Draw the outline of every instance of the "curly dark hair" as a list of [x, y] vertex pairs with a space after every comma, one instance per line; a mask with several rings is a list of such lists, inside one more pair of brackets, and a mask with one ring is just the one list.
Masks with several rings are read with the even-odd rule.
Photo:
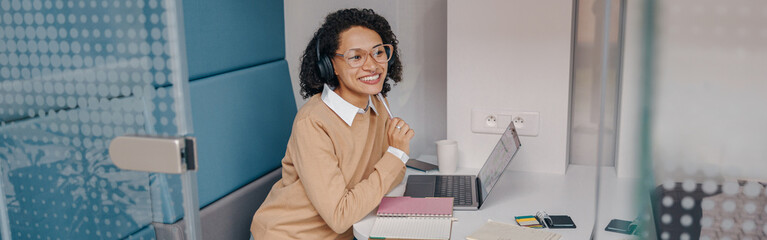
[[365, 27], [374, 31], [382, 38], [383, 43], [388, 43], [394, 46], [393, 56], [389, 63], [387, 77], [384, 81], [383, 87], [381, 92], [384, 97], [391, 88], [390, 83], [390, 78], [395, 84], [401, 81], [402, 69], [402, 65], [399, 58], [398, 41], [391, 28], [387, 20], [370, 9], [343, 9], [330, 14], [326, 16], [325, 21], [317, 31], [307, 46], [300, 60], [301, 62], [300, 78], [301, 94], [304, 98], [308, 98], [318, 93], [322, 93], [323, 84], [327, 84], [332, 87], [337, 87], [339, 84], [337, 76], [333, 75], [331, 79], [324, 80], [320, 75], [320, 71], [318, 66], [317, 43], [319, 37], [319, 52], [323, 55], [334, 55], [339, 46], [340, 34], [352, 27], [357, 26]]

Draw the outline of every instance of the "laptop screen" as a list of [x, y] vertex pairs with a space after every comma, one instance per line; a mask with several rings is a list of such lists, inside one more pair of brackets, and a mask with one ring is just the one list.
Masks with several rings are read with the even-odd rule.
[[510, 123], [506, 130], [503, 134], [478, 174], [479, 182], [480, 183], [478, 187], [481, 194], [481, 202], [484, 202], [490, 192], [514, 156], [518, 151], [521, 145], [513, 123]]

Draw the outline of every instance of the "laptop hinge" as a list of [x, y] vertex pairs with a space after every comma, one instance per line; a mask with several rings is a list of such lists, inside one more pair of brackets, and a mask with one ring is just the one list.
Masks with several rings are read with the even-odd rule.
[[478, 200], [477, 198], [478, 204], [478, 210], [479, 208], [483, 204], [482, 197], [482, 192], [480, 179], [478, 176], [474, 179], [476, 179], [476, 187], [477, 195], [476, 193]]

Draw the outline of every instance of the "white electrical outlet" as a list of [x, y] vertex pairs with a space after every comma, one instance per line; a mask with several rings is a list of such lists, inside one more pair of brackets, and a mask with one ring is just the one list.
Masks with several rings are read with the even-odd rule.
[[513, 122], [518, 134], [522, 136], [537, 136], [539, 131], [539, 112], [517, 112], [501, 109], [473, 108], [471, 116], [471, 128], [473, 133], [479, 133], [502, 134], [510, 123]]
[[488, 127], [493, 127], [493, 128], [497, 127], [497, 120], [496, 116], [491, 114], [492, 115], [488, 115], [485, 120], [485, 125]]

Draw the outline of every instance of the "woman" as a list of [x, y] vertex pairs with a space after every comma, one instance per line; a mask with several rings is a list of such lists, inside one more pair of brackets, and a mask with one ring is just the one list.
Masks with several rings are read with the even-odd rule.
[[287, 146], [286, 154], [282, 161], [282, 179], [273, 186], [269, 194], [254, 216], [250, 231], [255, 239], [353, 239], [351, 226], [376, 208], [386, 193], [402, 181], [409, 152], [409, 143], [414, 133], [402, 119], [391, 117], [384, 97], [391, 88], [389, 82], [401, 82], [401, 65], [396, 47], [398, 42], [387, 21], [370, 9], [346, 9], [329, 14], [306, 48], [302, 57], [300, 77], [302, 95], [309, 100], [298, 112], [294, 120], [292, 133]]

